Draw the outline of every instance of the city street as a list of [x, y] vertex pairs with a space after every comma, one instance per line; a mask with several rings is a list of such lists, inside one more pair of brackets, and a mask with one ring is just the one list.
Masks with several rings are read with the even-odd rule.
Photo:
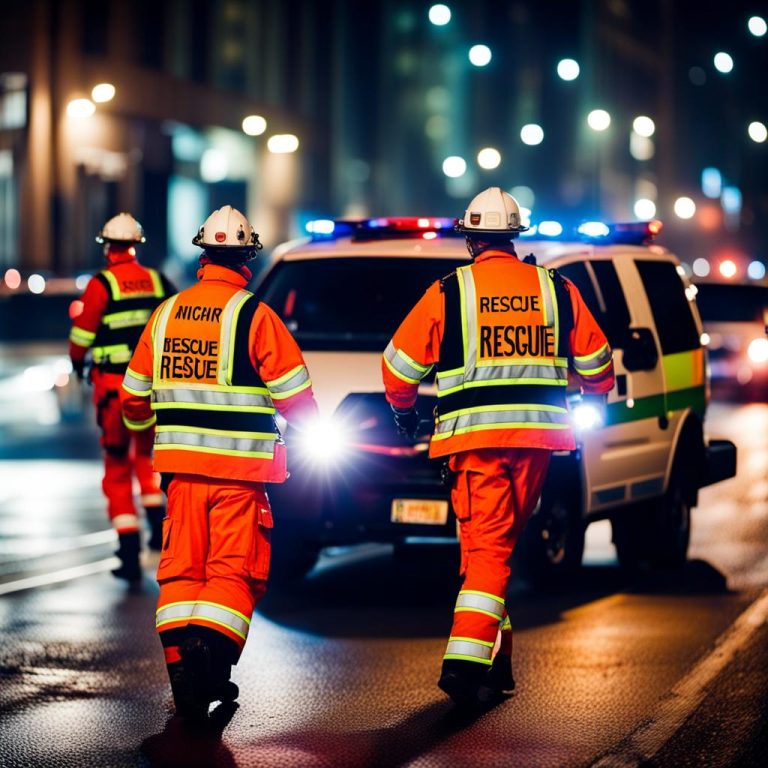
[[209, 730], [188, 731], [172, 714], [162, 655], [153, 627], [156, 559], [147, 559], [144, 586], [133, 594], [111, 577], [113, 537], [103, 512], [95, 430], [72, 419], [57, 425], [4, 424], [0, 492], [0, 766], [522, 766], [637, 765], [641, 755], [656, 757], [645, 765], [748, 766], [763, 764], [767, 740], [768, 640], [764, 592], [768, 582], [768, 405], [714, 405], [709, 412], [709, 436], [733, 439], [739, 449], [738, 477], [704, 490], [694, 515], [690, 561], [682, 573], [645, 574], [630, 581], [618, 571], [606, 522], [590, 527], [583, 574], [568, 592], [545, 595], [513, 582], [516, 691], [512, 698], [479, 717], [460, 716], [435, 685], [455, 600], [455, 550], [444, 545], [395, 560], [384, 545], [327, 552], [305, 583], [271, 593], [254, 618], [248, 645], [234, 676], [241, 690], [238, 708], [215, 710]]

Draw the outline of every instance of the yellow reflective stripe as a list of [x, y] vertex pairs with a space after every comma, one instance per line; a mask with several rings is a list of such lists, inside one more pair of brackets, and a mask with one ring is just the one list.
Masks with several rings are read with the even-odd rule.
[[152, 383], [152, 377], [149, 375], [142, 374], [136, 371], [129, 367], [128, 367], [125, 375], [129, 375], [138, 380]]
[[132, 388], [130, 385], [126, 384], [124, 379], [122, 386], [124, 390], [135, 396], [142, 397], [151, 397], [151, 386], [149, 391], [145, 390], [140, 390]]
[[153, 367], [153, 380], [157, 383], [161, 381], [160, 372], [160, 368], [163, 352], [167, 326], [169, 318], [179, 294], [176, 294], [161, 305], [155, 316], [152, 338], [154, 352]]
[[412, 378], [407, 376], [394, 367], [392, 363], [384, 356], [383, 358], [384, 362], [388, 369], [394, 376], [403, 381], [410, 384], [419, 384], [421, 379]]
[[563, 410], [556, 411], [533, 408], [529, 409], [517, 406], [513, 407], [493, 407], [472, 409], [450, 416], [440, 415], [435, 430], [435, 437], [445, 434], [456, 434], [473, 430], [498, 428], [510, 426], [516, 428], [569, 429], [570, 425], [567, 411]]
[[181, 450], [195, 450], [246, 456], [273, 456], [276, 437], [275, 433], [267, 433], [262, 437], [238, 436], [237, 433], [220, 430], [170, 426], [165, 426], [158, 429], [155, 439], [155, 448], [166, 447], [175, 447]]
[[215, 405], [200, 403], [172, 402], [161, 402], [153, 401], [151, 405], [153, 410], [172, 409], [178, 409], [208, 411], [220, 411], [250, 413], [276, 414], [276, 408], [272, 407], [231, 405]]
[[267, 390], [263, 388], [229, 387], [218, 385], [195, 385], [190, 383], [170, 382], [164, 385], [155, 385], [155, 401], [159, 407], [193, 408], [197, 407], [210, 408], [233, 406], [244, 409], [259, 408], [261, 412], [275, 413], [275, 408]]
[[[248, 625], [250, 625], [251, 619], [235, 609], [224, 605], [209, 601], [201, 600], [195, 601], [176, 601], [164, 604], [156, 610], [156, 617], [170, 608], [181, 606], [187, 606], [204, 605], [216, 607], [226, 611], [240, 618]], [[192, 608], [190, 610], [188, 615], [192, 615]]]
[[547, 269], [543, 267], [537, 267], [541, 294], [542, 296], [542, 312], [544, 325], [548, 327], [556, 327], [556, 299], [554, 293], [554, 285]]
[[68, 339], [79, 346], [90, 347], [96, 337], [96, 333], [85, 330], [76, 326], [72, 326]]
[[574, 365], [574, 369], [579, 375], [584, 376], [593, 376], [598, 374], [602, 372], [608, 368], [612, 364], [612, 360], [610, 360], [602, 365], [596, 368], [584, 369], [577, 367], [579, 366]]
[[157, 434], [178, 432], [183, 433], [220, 435], [218, 436], [274, 441], [278, 438], [275, 432], [257, 432], [226, 430], [183, 426], [163, 425], [157, 428]]
[[468, 389], [476, 387], [503, 385], [523, 385], [527, 384], [557, 386], [567, 386], [567, 380], [557, 379], [525, 378], [516, 378], [514, 379], [495, 379], [463, 382], [459, 385], [448, 389], [438, 391], [438, 397], [442, 397], [464, 389]]
[[144, 421], [138, 422], [130, 420], [124, 414], [122, 419], [125, 426], [132, 431], [143, 431], [150, 427], [156, 423], [156, 416], [152, 416], [148, 419]]
[[152, 309], [146, 308], [113, 313], [102, 317], [102, 323], [111, 329], [116, 329], [139, 326], [145, 325], [152, 313]]
[[471, 266], [458, 268], [457, 275], [459, 279], [460, 293], [462, 304], [462, 315], [463, 331], [465, 335], [464, 344], [465, 354], [464, 358], [465, 378], [472, 379], [478, 359], [477, 347], [479, 335], [477, 304], [475, 283]]
[[528, 429], [565, 430], [570, 428], [570, 425], [566, 424], [538, 423], [524, 422], [497, 422], [463, 427], [442, 433], [435, 433], [432, 438], [433, 442], [448, 438], [454, 435], [486, 430], [497, 429]]
[[151, 268], [147, 268], [147, 272], [148, 271], [153, 284], [153, 293], [156, 298], [163, 298], [165, 294], [163, 287], [161, 278], [158, 272]]
[[306, 366], [302, 364], [278, 379], [266, 383], [270, 396], [274, 399], [286, 399], [311, 386], [311, 381]]
[[107, 270], [103, 270], [99, 273], [103, 275], [110, 285], [112, 297], [113, 300], [120, 300], [121, 296], [119, 285], [116, 277], [111, 271]]
[[302, 363], [282, 376], [269, 381], [265, 381], [266, 387], [270, 390], [279, 388], [283, 384], [287, 382], [303, 370], [307, 369]]
[[594, 359], [608, 351], [609, 347], [608, 342], [602, 346], [596, 351], [587, 355], [581, 356], [573, 356], [574, 361], [581, 362], [587, 362]]
[[491, 593], [486, 592], [477, 590], [467, 590], [461, 589], [458, 596], [466, 595], [470, 595], [485, 598], [494, 602], [504, 607], [505, 605], [505, 600], [498, 596]]
[[299, 392], [304, 390], [312, 386], [311, 380], [308, 380], [290, 390], [284, 392], [278, 393], [272, 393], [272, 400], [280, 400], [285, 399], [291, 397]]
[[132, 351], [127, 344], [120, 344], [118, 345], [113, 345], [97, 347], [92, 347], [91, 352], [94, 363], [108, 362], [113, 363], [120, 363], [129, 362], [132, 356]]
[[220, 329], [220, 352], [218, 362], [217, 382], [221, 385], [231, 385], [233, 368], [235, 344], [235, 337], [238, 316], [244, 302], [253, 295], [247, 290], [238, 290], [227, 302], [222, 313]]
[[505, 616], [501, 623], [500, 628], [502, 632], [511, 630], [511, 622], [509, 616]]
[[417, 362], [401, 349], [397, 348], [396, 353], [403, 361], [416, 370], [425, 375], [430, 371], [433, 366], [431, 365], [423, 365]]
[[274, 452], [242, 451], [234, 449], [214, 448], [203, 446], [195, 446], [183, 444], [159, 444], [155, 443], [154, 451], [171, 450], [178, 450], [205, 453], [210, 453], [235, 457], [241, 457], [271, 460], [274, 458]]
[[460, 415], [485, 412], [518, 410], [531, 411], [545, 411], [568, 415], [568, 409], [563, 407], [546, 404], [513, 404], [511, 405], [496, 405], [478, 406], [459, 409], [440, 415], [441, 420], [455, 417]]
[[429, 372], [433, 366], [431, 365], [424, 365], [417, 362], [401, 349], [395, 347], [391, 340], [384, 352], [384, 359], [390, 371], [399, 378], [410, 383], [419, 383]]

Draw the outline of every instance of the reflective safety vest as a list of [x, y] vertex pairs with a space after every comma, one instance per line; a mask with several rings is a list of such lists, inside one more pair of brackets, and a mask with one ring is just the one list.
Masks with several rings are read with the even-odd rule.
[[[156, 270], [144, 267], [133, 261], [115, 266], [121, 271], [118, 276], [112, 269], [104, 269], [93, 277], [102, 283], [108, 296], [107, 306], [91, 344], [83, 344], [85, 340], [72, 339], [77, 343], [90, 346], [93, 364], [108, 373], [124, 373], [144, 327], [155, 309], [166, 295], [161, 276]], [[72, 334], [86, 334], [80, 329], [73, 328]]]
[[[234, 289], [203, 307], [184, 304], [186, 292], [172, 296], [156, 313], [151, 331], [153, 350], [153, 371], [151, 383], [128, 369], [123, 387], [140, 395], [152, 387], [152, 408], [157, 418], [154, 467], [159, 472], [179, 472], [258, 482], [283, 482], [286, 476], [285, 451], [275, 420], [276, 409], [270, 391], [253, 366], [249, 352], [249, 331], [260, 302], [248, 290]], [[278, 397], [283, 390], [290, 393], [298, 387], [308, 386], [308, 375], [304, 366], [270, 385]]]
[[435, 426], [429, 455], [438, 456], [478, 447], [538, 447], [552, 449], [570, 449], [575, 447], [566, 400], [569, 359], [569, 335], [574, 323], [570, 299], [562, 278], [542, 267], [519, 263], [513, 285], [499, 281], [497, 272], [482, 265], [465, 265], [441, 281], [445, 312], [436, 382], [438, 399]]

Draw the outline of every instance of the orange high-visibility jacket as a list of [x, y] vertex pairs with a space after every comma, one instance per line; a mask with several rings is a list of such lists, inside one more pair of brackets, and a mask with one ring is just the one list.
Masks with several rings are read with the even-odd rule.
[[246, 276], [220, 265], [208, 264], [200, 271], [201, 281], [159, 305], [145, 329], [126, 372], [121, 393], [125, 424], [132, 430], [146, 429], [157, 420], [154, 467], [159, 472], [194, 474], [254, 482], [282, 482], [286, 479], [285, 450], [274, 420], [277, 409], [290, 420], [305, 418], [317, 412], [309, 375], [298, 345], [277, 315], [245, 289]]
[[95, 275], [89, 282], [81, 298], [83, 305], [82, 311], [74, 320], [70, 335], [70, 356], [73, 361], [83, 360], [89, 348], [94, 364], [107, 373], [123, 374], [142, 331], [153, 311], [164, 298], [174, 293], [175, 289], [165, 276], [155, 270], [142, 266], [136, 259], [133, 249], [109, 254], [109, 266]]
[[614, 384], [612, 354], [605, 336], [586, 306], [576, 286], [557, 275], [554, 280], [546, 268], [524, 263], [508, 253], [490, 250], [431, 286], [402, 323], [385, 351], [382, 364], [387, 400], [397, 408], [409, 408], [415, 403], [419, 382], [437, 365], [438, 407], [429, 455], [435, 457], [478, 448], [524, 447], [567, 450], [575, 447], [566, 401], [569, 368], [584, 393], [606, 393]]

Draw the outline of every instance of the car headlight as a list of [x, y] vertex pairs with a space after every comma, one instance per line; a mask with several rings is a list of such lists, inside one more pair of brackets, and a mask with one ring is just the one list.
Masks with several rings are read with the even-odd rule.
[[590, 430], [600, 427], [603, 423], [603, 419], [601, 411], [596, 406], [586, 403], [579, 403], [572, 408], [571, 415], [572, 420], [575, 427], [580, 430]]
[[768, 339], [760, 337], [761, 338], [756, 338], [749, 344], [747, 352], [749, 359], [754, 363], [760, 364], [768, 362]]
[[303, 455], [315, 464], [329, 464], [338, 460], [345, 454], [348, 448], [347, 432], [342, 424], [337, 420], [326, 418], [318, 418], [303, 427], [298, 438], [298, 444]]

